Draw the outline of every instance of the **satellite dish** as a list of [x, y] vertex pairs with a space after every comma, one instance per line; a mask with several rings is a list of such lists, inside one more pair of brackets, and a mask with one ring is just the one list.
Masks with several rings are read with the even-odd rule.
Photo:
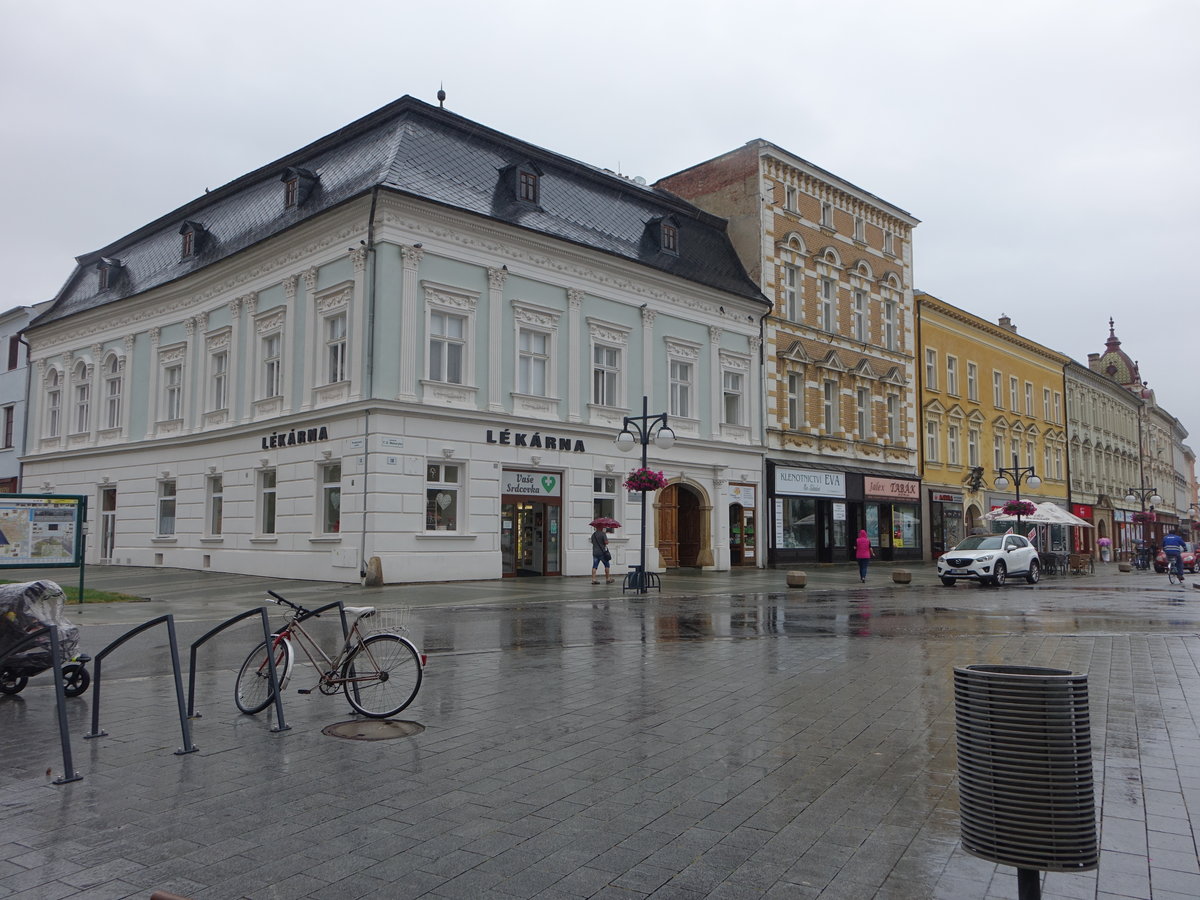
[[641, 176], [634, 176], [632, 180], [637, 184], [644, 186], [647, 184], [647, 180]]

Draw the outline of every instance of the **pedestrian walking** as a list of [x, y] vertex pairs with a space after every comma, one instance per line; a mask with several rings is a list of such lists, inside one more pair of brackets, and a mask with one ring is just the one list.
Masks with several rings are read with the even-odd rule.
[[603, 563], [605, 573], [606, 583], [611, 584], [614, 580], [610, 574], [611, 555], [608, 549], [608, 536], [602, 527], [596, 526], [591, 536], [592, 552], [593, 556], [591, 584], [598, 584], [598, 566]]
[[873, 555], [873, 551], [869, 537], [865, 529], [861, 529], [855, 544], [855, 555], [859, 566], [860, 582], [865, 583], [868, 569], [869, 562]]

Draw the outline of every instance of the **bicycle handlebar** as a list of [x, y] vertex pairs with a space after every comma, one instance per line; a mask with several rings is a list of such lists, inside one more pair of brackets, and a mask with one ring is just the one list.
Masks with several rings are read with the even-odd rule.
[[268, 589], [266, 592], [270, 597], [274, 598], [274, 602], [280, 605], [284, 605], [291, 608], [304, 617], [320, 617], [319, 614], [311, 613], [306, 610], [301, 606], [289, 600], [272, 590]]

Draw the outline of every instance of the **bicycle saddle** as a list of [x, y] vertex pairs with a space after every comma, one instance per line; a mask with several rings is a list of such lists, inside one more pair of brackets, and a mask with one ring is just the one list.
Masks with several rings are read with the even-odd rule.
[[344, 612], [349, 616], [359, 618], [372, 615], [376, 612], [376, 608], [371, 606], [359, 607], [343, 606]]

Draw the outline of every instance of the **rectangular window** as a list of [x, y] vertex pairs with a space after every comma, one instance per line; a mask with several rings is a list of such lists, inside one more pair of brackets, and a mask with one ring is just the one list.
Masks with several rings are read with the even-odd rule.
[[156, 534], [160, 536], [175, 535], [176, 517], [176, 481], [172, 479], [158, 481]]
[[342, 467], [340, 462], [325, 464], [320, 467], [321, 502], [321, 534], [335, 534], [340, 533], [340, 515]]
[[997, 471], [1001, 468], [1005, 466], [1004, 457], [1004, 441], [1002, 435], [994, 435], [994, 467]]
[[1011, 456], [1013, 466], [1019, 466], [1019, 461], [1020, 441], [1018, 437], [1012, 437], [1010, 440], [1010, 458]]
[[856, 340], [863, 342], [867, 342], [867, 303], [865, 291], [855, 291], [853, 303], [853, 335]]
[[835, 326], [835, 301], [836, 293], [834, 283], [831, 279], [822, 279], [820, 291], [820, 302], [819, 311], [820, 319], [818, 327], [825, 331], [833, 331]]
[[859, 388], [856, 393], [857, 407], [857, 427], [859, 440], [869, 440], [871, 436], [871, 423], [870, 392], [865, 388]]
[[57, 370], [51, 370], [47, 376], [46, 411], [46, 436], [52, 438], [59, 436], [61, 416], [61, 377]]
[[463, 384], [463, 366], [465, 350], [466, 321], [464, 317], [441, 312], [431, 312], [430, 318], [429, 363], [429, 380], [458, 384]]
[[1043, 465], [1041, 470], [1047, 478], [1049, 474], [1052, 471], [1051, 466], [1051, 449], [1049, 445], [1045, 445], [1043, 448]]
[[262, 535], [274, 535], [276, 531], [276, 497], [277, 485], [276, 470], [271, 468], [260, 470], [258, 477], [258, 533]]
[[678, 251], [678, 229], [673, 225], [663, 223], [662, 228], [662, 250], [673, 253]]
[[1035, 442], [1032, 440], [1027, 440], [1026, 443], [1025, 465], [1029, 467], [1035, 467], [1036, 463], [1035, 454]]
[[793, 186], [785, 186], [785, 207], [787, 210], [794, 211], [797, 209], [797, 188]]
[[616, 501], [618, 480], [615, 476], [607, 475], [595, 475], [593, 480], [594, 484], [593, 493], [593, 518], [607, 517], [616, 519]]
[[619, 348], [595, 343], [593, 347], [593, 380], [592, 403], [603, 406], [614, 407], [620, 406], [620, 399], [618, 394], [619, 376], [621, 365], [621, 352]]
[[837, 406], [838, 397], [837, 393], [838, 387], [837, 382], [826, 379], [823, 383], [823, 433], [832, 435], [840, 430], [840, 425]]
[[1014, 414], [1019, 412], [1019, 387], [1018, 378], [1014, 376], [1010, 376], [1009, 383], [1009, 393], [1010, 409]]
[[956, 466], [961, 464], [959, 447], [960, 437], [960, 429], [958, 425], [950, 424], [947, 430], [947, 461], [949, 465]]
[[973, 362], [968, 362], [967, 367], [967, 389], [968, 399], [972, 401], [978, 402], [978, 366]]
[[935, 391], [938, 390], [937, 359], [937, 351], [931, 348], [927, 348], [925, 352], [925, 367], [926, 389]]
[[74, 433], [83, 433], [89, 431], [90, 415], [90, 384], [85, 383], [75, 385], [75, 408]]
[[833, 217], [833, 207], [831, 203], [827, 202], [821, 202], [820, 225], [830, 229], [834, 228]]
[[223, 533], [223, 475], [209, 475], [206, 480], [207, 506], [208, 513], [207, 518], [207, 534], [211, 537], [220, 537]]
[[1029, 382], [1025, 382], [1024, 387], [1025, 415], [1030, 417], [1034, 416], [1033, 384]]
[[947, 356], [946, 361], [947, 383], [946, 390], [951, 396], [959, 396], [958, 373], [958, 361], [956, 357], [951, 356]]
[[544, 332], [521, 328], [519, 334], [518, 380], [517, 391], [526, 395], [547, 396], [547, 376], [549, 360], [549, 335]]
[[803, 382], [803, 376], [798, 373], [789, 373], [787, 385], [788, 424], [790, 429], [797, 430], [801, 428], [803, 424], [802, 410]]
[[854, 219], [854, 233], [853, 240], [860, 242], [865, 242], [865, 221], [862, 217], [856, 216]]
[[326, 361], [325, 372], [326, 384], [334, 384], [347, 380], [347, 317], [345, 313], [340, 313], [328, 317], [325, 321], [325, 357]]
[[3, 449], [13, 449], [15, 411], [14, 406], [11, 405], [3, 407]]
[[784, 297], [785, 301], [784, 312], [786, 317], [792, 321], [799, 321], [801, 316], [799, 292], [799, 270], [794, 266], [784, 266]]
[[170, 421], [182, 418], [182, 365], [168, 365], [163, 371], [164, 378], [163, 401], [164, 421]]
[[111, 357], [106, 368], [105, 389], [105, 428], [110, 429], [119, 428], [121, 423], [121, 410], [123, 386], [123, 378], [120, 373], [120, 364], [116, 357]]
[[433, 463], [427, 463], [426, 488], [426, 531], [457, 531], [460, 505], [461, 466], [457, 464]]
[[894, 237], [893, 233], [889, 231], [885, 231], [883, 237], [883, 253], [890, 255], [894, 255]]
[[521, 200], [534, 203], [538, 202], [538, 176], [534, 172], [526, 170], [519, 170], [519, 196]]
[[887, 397], [887, 428], [888, 442], [896, 445], [899, 441], [899, 396], [892, 394]]
[[937, 422], [933, 421], [926, 421], [926, 459], [930, 462], [939, 462], [939, 456], [938, 451], [940, 442], [939, 437], [939, 427]]
[[894, 301], [885, 301], [882, 305], [883, 314], [884, 336], [884, 340], [883, 345], [885, 349], [892, 350], [897, 349], [896, 305]]
[[262, 398], [268, 398], [280, 396], [282, 383], [282, 339], [279, 333], [264, 336], [261, 343], [262, 353]]
[[1054, 453], [1054, 466], [1055, 478], [1061, 481], [1063, 478], [1063, 454], [1061, 448], [1055, 448]]
[[972, 467], [978, 467], [980, 455], [980, 433], [978, 429], [970, 428], [968, 431], [968, 465]]
[[998, 370], [993, 370], [993, 404], [996, 409], [1003, 409], [1002, 380], [1002, 375]]
[[222, 351], [213, 354], [211, 358], [211, 387], [210, 410], [223, 410], [228, 408], [228, 351]]
[[1053, 421], [1057, 424], [1061, 424], [1061, 395], [1058, 391], [1053, 394]]
[[723, 374], [723, 423], [731, 425], [742, 425], [743, 385], [743, 377], [741, 373], [726, 370]]
[[692, 415], [691, 404], [693, 368], [692, 363], [676, 360], [671, 360], [669, 365], [670, 383], [670, 415], [689, 419]]
[[7, 369], [11, 371], [17, 368], [19, 364], [20, 352], [20, 339], [18, 335], [9, 336], [8, 345], [8, 362]]
[[1043, 388], [1043, 418], [1047, 421], [1054, 421], [1051, 417], [1051, 393], [1049, 388]]

